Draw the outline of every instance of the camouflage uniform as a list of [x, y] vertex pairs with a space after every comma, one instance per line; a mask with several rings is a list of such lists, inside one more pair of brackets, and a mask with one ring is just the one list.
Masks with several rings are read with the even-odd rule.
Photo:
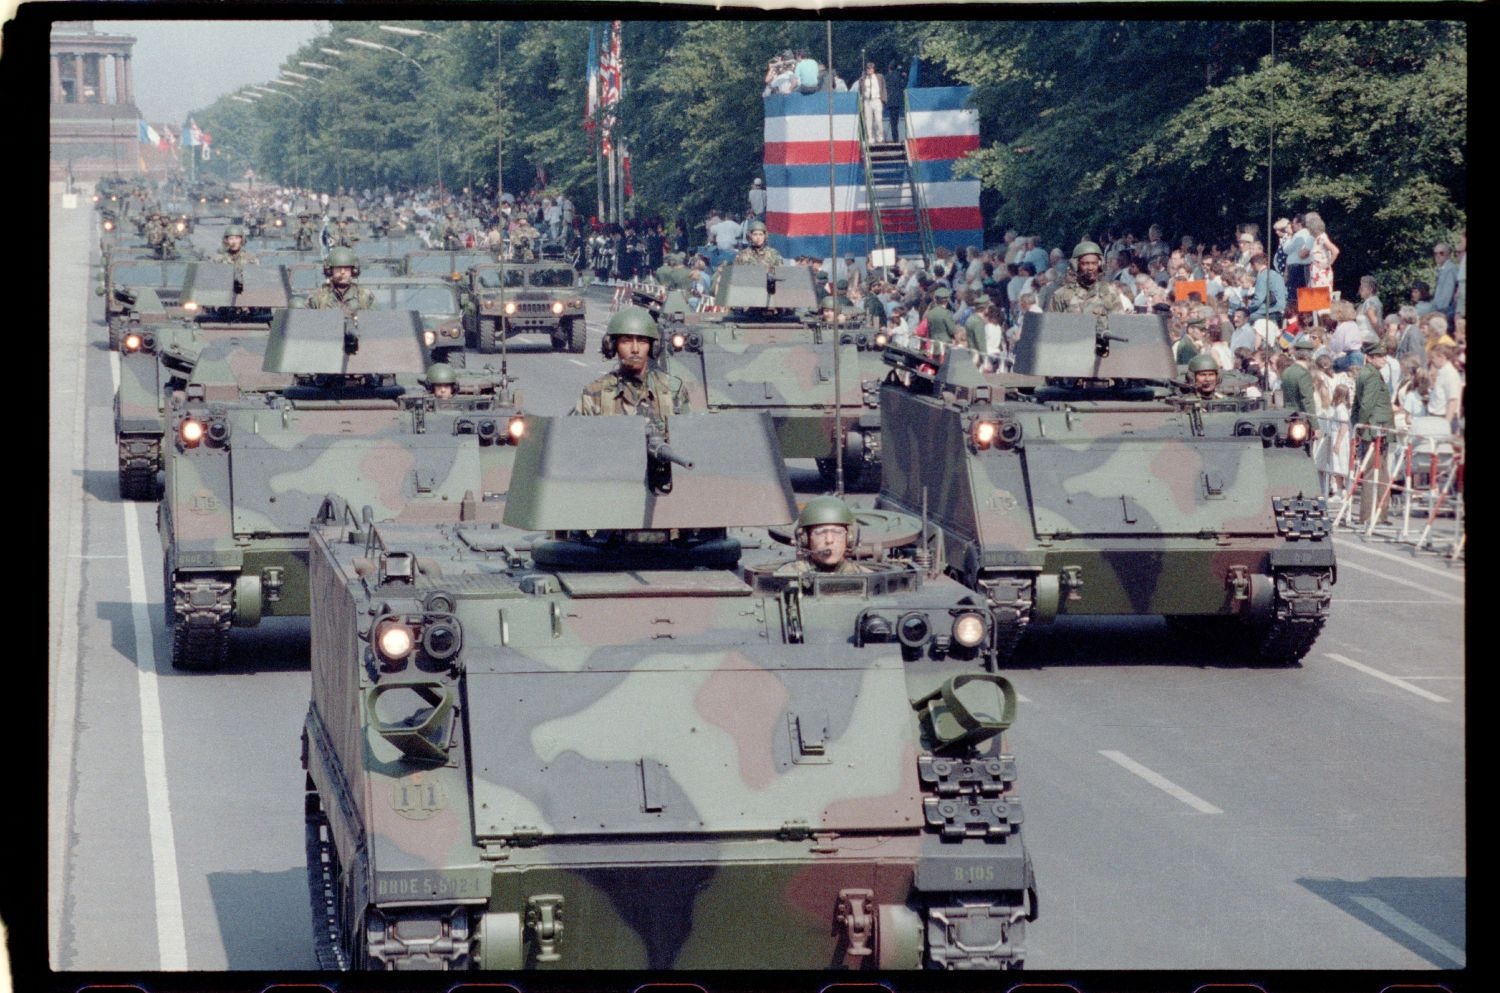
[[1108, 280], [1097, 278], [1091, 287], [1086, 288], [1075, 282], [1068, 282], [1058, 287], [1047, 302], [1046, 312], [1092, 314], [1102, 319], [1113, 313], [1126, 313], [1127, 309], [1121, 296]]
[[835, 575], [868, 574], [876, 571], [869, 566], [846, 558], [831, 570], [820, 570], [811, 562], [804, 558], [800, 558], [779, 566], [775, 571], [775, 576], [798, 576], [809, 573], [820, 573], [824, 575]]
[[242, 250], [233, 254], [227, 251], [219, 251], [212, 259], [213, 263], [230, 263], [238, 265], [245, 264], [259, 264], [258, 255]]
[[682, 381], [659, 370], [649, 368], [643, 382], [622, 376], [617, 370], [607, 373], [586, 386], [574, 410], [577, 415], [632, 415], [649, 416], [658, 427], [665, 428], [667, 414], [682, 414], [690, 411], [690, 397]]
[[307, 296], [305, 307], [311, 309], [328, 309], [339, 307], [347, 313], [371, 310], [375, 305], [375, 297], [372, 292], [352, 283], [341, 298], [331, 284], [325, 284]]
[[330, 231], [331, 247], [345, 246], [353, 248], [359, 238], [343, 219]]
[[304, 251], [311, 250], [318, 246], [319, 238], [319, 233], [317, 225], [309, 219], [300, 220], [295, 234], [295, 244], [297, 249]]
[[784, 264], [783, 260], [778, 251], [768, 245], [763, 245], [758, 248], [752, 246], [741, 249], [737, 254], [734, 260], [735, 264], [752, 263], [772, 267]]

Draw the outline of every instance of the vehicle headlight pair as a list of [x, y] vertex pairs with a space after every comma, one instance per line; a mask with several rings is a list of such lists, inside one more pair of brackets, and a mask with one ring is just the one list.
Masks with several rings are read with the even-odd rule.
[[1023, 432], [1019, 422], [1009, 418], [979, 417], [970, 424], [970, 439], [975, 449], [984, 450], [991, 448], [1009, 448], [1019, 443]]
[[936, 641], [939, 649], [945, 653], [953, 644], [967, 651], [975, 650], [987, 638], [988, 626], [982, 613], [971, 610], [960, 611], [954, 617], [949, 632], [939, 634], [926, 613], [913, 610], [900, 615], [893, 628], [887, 617], [875, 612], [866, 614], [861, 621], [861, 640], [867, 642], [889, 641], [893, 632], [895, 639], [906, 648], [915, 652], [920, 652]]
[[695, 332], [687, 332], [679, 330], [672, 333], [670, 340], [670, 345], [674, 351], [688, 350], [696, 352], [701, 348], [702, 342], [701, 336]]
[[184, 448], [196, 448], [206, 439], [215, 444], [221, 445], [227, 441], [231, 432], [229, 422], [221, 417], [203, 417], [187, 414], [178, 425], [178, 434]]
[[144, 350], [149, 351], [154, 348], [154, 336], [146, 333], [133, 331], [125, 334], [120, 340], [122, 350], [127, 353], [136, 353]]
[[449, 612], [431, 612], [422, 614], [388, 614], [377, 619], [371, 627], [370, 641], [385, 671], [397, 671], [405, 667], [419, 646], [425, 658], [438, 663], [448, 662], [458, 655], [462, 647], [462, 631], [458, 620]]
[[519, 444], [527, 432], [524, 416], [516, 413], [507, 420], [502, 434], [499, 424], [493, 419], [488, 418], [477, 420], [461, 418], [454, 422], [454, 433], [459, 435], [468, 434], [476, 434], [484, 443]]

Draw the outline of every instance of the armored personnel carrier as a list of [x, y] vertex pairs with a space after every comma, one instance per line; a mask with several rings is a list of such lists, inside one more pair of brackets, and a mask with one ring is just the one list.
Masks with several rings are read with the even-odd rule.
[[234, 368], [236, 377], [218, 388], [220, 395], [238, 381], [246, 390], [263, 391], [259, 368], [273, 312], [288, 305], [286, 277], [280, 266], [187, 263], [181, 285], [172, 304], [162, 303], [160, 293], [142, 289], [131, 295], [136, 306], [163, 306], [160, 322], [140, 319], [154, 313], [130, 311], [111, 325], [112, 347], [120, 348], [120, 383], [114, 406], [120, 493], [124, 499], [149, 500], [157, 498], [157, 475], [161, 470], [169, 394], [187, 382], [205, 346], [221, 342], [226, 350], [223, 360]]
[[172, 661], [180, 669], [209, 669], [226, 661], [231, 627], [256, 625], [263, 615], [307, 615], [307, 526], [328, 490], [336, 486], [378, 519], [409, 518], [432, 521], [497, 519], [501, 504], [487, 497], [505, 492], [513, 442], [523, 428], [508, 380], [481, 373], [456, 376], [451, 397], [439, 397], [418, 385], [429, 366], [418, 313], [369, 311], [348, 318], [339, 310], [278, 310], [264, 350], [261, 372], [282, 389], [247, 391], [243, 373], [226, 367], [210, 377], [207, 355], [201, 354], [185, 387], [174, 392], [166, 411], [165, 488], [159, 516], [164, 555], [167, 625], [173, 634]]
[[1240, 397], [1200, 398], [1178, 380], [1164, 318], [1114, 314], [1102, 328], [1091, 315], [1039, 314], [1026, 316], [1013, 375], [981, 375], [967, 350], [953, 349], [941, 357], [891, 346], [885, 358], [898, 372], [881, 390], [882, 437], [889, 457], [878, 505], [912, 513], [925, 509], [941, 535], [941, 552], [948, 572], [988, 596], [1006, 657], [1029, 625], [1080, 615], [1164, 615], [1174, 627], [1212, 633], [1214, 648], [1266, 664], [1293, 664], [1306, 654], [1326, 621], [1336, 569], [1328, 518], [1311, 455], [1312, 430], [1307, 418]]
[[[824, 324], [819, 316], [812, 271], [802, 266], [727, 265], [718, 275], [716, 303], [724, 312], [675, 318], [671, 306], [662, 310], [667, 371], [681, 378], [692, 395], [694, 410], [763, 410], [771, 414], [785, 458], [815, 458], [827, 484], [835, 482], [839, 430], [842, 434], [845, 481], [849, 489], [875, 489], [879, 484], [881, 459], [878, 384], [888, 370], [879, 362], [884, 333], [854, 325]], [[834, 379], [834, 348], [839, 352], [839, 382]]]
[[1022, 964], [1026, 923], [1037, 915], [1034, 876], [1022, 839], [1015, 762], [1004, 739], [1017, 701], [1009, 682], [992, 672], [990, 629], [981, 596], [872, 545], [866, 573], [782, 575], [764, 555], [747, 567], [764, 524], [789, 524], [796, 512], [778, 444], [763, 413], [674, 416], [669, 449], [641, 417], [528, 419], [500, 524], [373, 524], [338, 496], [325, 501], [312, 528], [312, 699], [303, 735], [310, 884], [319, 960], [326, 968], [417, 969], [1005, 968]]
[[474, 265], [468, 272], [463, 302], [465, 329], [474, 349], [487, 353], [499, 351], [502, 339], [524, 334], [547, 334], [554, 350], [582, 353], [586, 345], [584, 282], [570, 264], [559, 259], [517, 263]]

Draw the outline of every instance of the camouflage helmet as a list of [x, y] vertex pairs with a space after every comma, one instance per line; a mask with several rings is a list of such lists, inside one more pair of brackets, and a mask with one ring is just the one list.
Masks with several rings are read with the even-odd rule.
[[242, 238], [246, 238], [246, 232], [244, 227], [239, 224], [229, 224], [224, 231], [221, 240], [226, 239], [231, 236], [238, 236]]
[[606, 330], [606, 337], [635, 336], [657, 341], [661, 338], [654, 319], [646, 309], [635, 306], [629, 306], [622, 309], [611, 318]]
[[456, 374], [453, 367], [447, 363], [438, 362], [430, 365], [426, 371], [426, 381], [428, 386], [434, 386], [444, 384], [450, 385], [456, 383]]
[[1201, 352], [1191, 358], [1187, 364], [1188, 373], [1195, 374], [1199, 372], [1210, 371], [1219, 372], [1219, 367], [1215, 359], [1209, 354]]
[[757, 220], [751, 222], [747, 227], [747, 234], [756, 231], [766, 232], [768, 227], [761, 221]]
[[1298, 336], [1294, 341], [1292, 347], [1294, 352], [1311, 352], [1315, 350], [1317, 345], [1310, 335], [1304, 333]]
[[332, 268], [345, 266], [352, 267], [356, 277], [359, 272], [359, 259], [353, 250], [346, 246], [336, 246], [329, 251], [324, 261], [323, 271], [325, 275], [331, 275]]
[[797, 530], [823, 525], [842, 525], [850, 528], [856, 523], [854, 513], [843, 500], [835, 496], [818, 496], [809, 501], [798, 516], [795, 526]]
[[1075, 262], [1084, 256], [1091, 254], [1098, 256], [1102, 260], [1104, 253], [1098, 244], [1092, 241], [1085, 240], [1078, 243], [1073, 250], [1071, 258]]
[[838, 310], [838, 305], [835, 297], [829, 295], [821, 298], [819, 306], [820, 310]]

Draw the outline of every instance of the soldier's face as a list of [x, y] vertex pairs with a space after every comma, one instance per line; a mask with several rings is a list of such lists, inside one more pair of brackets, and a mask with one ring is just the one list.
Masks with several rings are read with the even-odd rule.
[[618, 357], [622, 368], [637, 376], [644, 372], [650, 355], [651, 339], [642, 336], [632, 335], [619, 335], [615, 340]]
[[1097, 279], [1100, 269], [1100, 257], [1093, 254], [1088, 254], [1080, 257], [1077, 261], [1077, 271], [1080, 282], [1086, 285], [1093, 283]]
[[433, 386], [432, 391], [435, 398], [440, 399], [448, 399], [453, 396], [454, 388], [452, 384], [444, 383], [440, 383]]
[[243, 242], [243, 238], [238, 235], [230, 235], [225, 237], [225, 246], [228, 251], [232, 253], [238, 252], [242, 248]]
[[829, 570], [838, 566], [845, 558], [848, 539], [848, 528], [842, 525], [823, 525], [806, 529], [809, 550], [808, 557], [814, 566], [822, 570]]
[[330, 277], [330, 282], [334, 285], [342, 288], [350, 285], [353, 278], [353, 267], [349, 266], [335, 266], [331, 268]]
[[757, 248], [762, 247], [766, 241], [766, 232], [756, 228], [749, 233], [748, 238], [750, 245]]
[[1219, 382], [1219, 372], [1212, 370], [1203, 370], [1194, 374], [1196, 388], [1199, 393], [1206, 397], [1211, 396], [1217, 389]]

